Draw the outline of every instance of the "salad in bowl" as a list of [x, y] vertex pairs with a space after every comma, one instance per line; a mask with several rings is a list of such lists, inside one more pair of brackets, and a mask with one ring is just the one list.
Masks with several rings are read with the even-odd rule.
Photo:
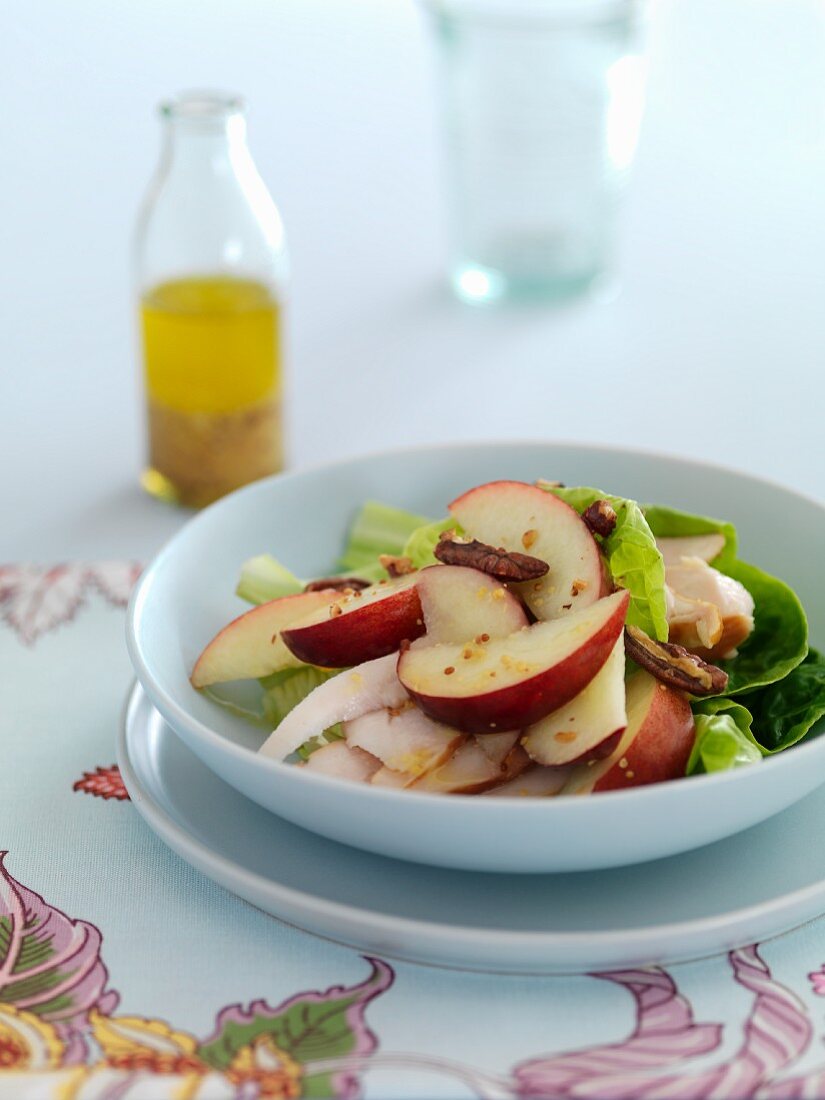
[[191, 684], [220, 706], [240, 710], [223, 685], [246, 679], [259, 685], [259, 705], [241, 712], [262, 729], [259, 754], [317, 775], [411, 793], [537, 798], [595, 794], [753, 766], [805, 739], [825, 712], [825, 659], [809, 647], [806, 612], [788, 584], [738, 557], [736, 530], [731, 523], [603, 492], [539, 479], [490, 481], [469, 489], [449, 503], [438, 521], [370, 500], [361, 507], [334, 575], [301, 578], [265, 552], [243, 564], [236, 593], [253, 605], [209, 640], [191, 669]]

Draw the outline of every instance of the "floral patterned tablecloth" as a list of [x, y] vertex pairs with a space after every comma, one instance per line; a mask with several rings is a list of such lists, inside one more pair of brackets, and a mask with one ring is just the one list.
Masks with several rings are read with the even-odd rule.
[[113, 760], [116, 725], [131, 677], [123, 639], [123, 607], [140, 568], [131, 562], [0, 567], [0, 996], [0, 1098], [70, 1100], [243, 1100], [330, 1097], [366, 1100], [539, 1097], [598, 1100], [825, 1097], [825, 919], [789, 935], [696, 964], [557, 978], [511, 978], [456, 973], [368, 958], [283, 925], [223, 891], [168, 850], [133, 811]]

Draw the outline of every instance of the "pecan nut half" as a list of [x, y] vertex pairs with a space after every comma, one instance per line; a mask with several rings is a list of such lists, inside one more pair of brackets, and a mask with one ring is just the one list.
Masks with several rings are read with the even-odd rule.
[[628, 625], [625, 630], [626, 654], [663, 683], [696, 696], [713, 695], [723, 692], [728, 682], [728, 674], [718, 667], [708, 663], [676, 643], [657, 642], [636, 626]]
[[406, 575], [416, 571], [416, 569], [409, 557], [403, 556], [396, 556], [384, 554], [379, 555], [379, 561], [381, 565], [388, 573], [391, 578], [395, 578]]
[[325, 577], [310, 582], [304, 587], [305, 592], [332, 590], [344, 592], [353, 592], [362, 590], [370, 586], [370, 582], [356, 577]]
[[463, 541], [457, 540], [452, 532], [444, 532], [434, 550], [435, 557], [444, 564], [467, 566], [472, 567], [504, 581], [523, 581], [536, 579], [545, 575], [549, 570], [549, 566], [546, 562], [526, 554], [508, 551], [485, 544], [477, 540]]
[[611, 504], [604, 499], [593, 502], [582, 514], [582, 518], [592, 533], [605, 538], [609, 536], [615, 528], [617, 520], [617, 515]]

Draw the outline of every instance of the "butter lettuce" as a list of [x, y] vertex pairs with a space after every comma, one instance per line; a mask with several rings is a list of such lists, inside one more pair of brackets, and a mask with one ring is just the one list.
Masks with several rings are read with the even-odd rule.
[[753, 597], [755, 605], [755, 629], [734, 658], [719, 662], [730, 677], [726, 695], [747, 693], [782, 680], [803, 661], [808, 652], [808, 626], [806, 616], [798, 597], [788, 585], [754, 566], [741, 561], [735, 561], [721, 571], [743, 584]]
[[[798, 597], [786, 583], [737, 558], [737, 533], [733, 523], [657, 505], [640, 505], [587, 487], [551, 490], [581, 513], [597, 499], [607, 499], [617, 512], [617, 526], [602, 545], [613, 580], [632, 593], [628, 620], [662, 641], [667, 639], [664, 566], [655, 544], [655, 537], [684, 537], [719, 532], [725, 541], [712, 566], [744, 585], [755, 601], [755, 629], [735, 658], [719, 662], [730, 678], [723, 696], [697, 703], [697, 741], [687, 773], [723, 769], [756, 760], [754, 753], [768, 754], [786, 747], [805, 737], [825, 714], [825, 660], [815, 653], [808, 658], [808, 623]], [[747, 708], [730, 697], [745, 698]]]
[[741, 706], [737, 710], [747, 716], [747, 731], [741, 727], [733, 713], [723, 711], [715, 714], [698, 713], [695, 717], [696, 737], [686, 770], [687, 775], [718, 772], [759, 762], [763, 754], [750, 733], [750, 714]]
[[746, 697], [747, 704], [753, 714], [753, 725], [759, 741], [768, 752], [778, 752], [795, 744], [810, 734], [816, 735], [824, 731], [821, 719], [825, 718], [825, 657], [812, 648], [803, 661], [781, 680]]
[[[318, 686], [339, 673], [338, 669], [328, 670], [306, 665], [301, 667], [280, 671], [260, 680], [263, 691], [262, 703], [263, 711], [269, 730], [275, 729], [292, 709], [300, 703]], [[335, 740], [340, 740], [345, 737], [339, 724], [328, 729], [320, 736], [311, 738], [296, 750], [301, 759], [306, 760], [312, 752]]]
[[284, 669], [259, 680], [263, 690], [263, 712], [271, 729], [277, 728], [284, 717], [316, 687], [337, 674], [339, 670], [328, 670], [309, 665], [303, 665], [297, 668]]
[[552, 487], [547, 489], [581, 513], [597, 500], [607, 500], [617, 513], [616, 529], [601, 543], [610, 573], [616, 585], [625, 588], [630, 592], [631, 598], [627, 621], [660, 641], [666, 641], [668, 637], [665, 590], [665, 571], [662, 556], [656, 546], [654, 535], [639, 504], [633, 500], [610, 495], [597, 489], [587, 487], [569, 488]]
[[[218, 690], [208, 687], [201, 689], [204, 695], [230, 713], [269, 733], [277, 727], [290, 711], [307, 697], [313, 689], [341, 671], [337, 669], [329, 670], [305, 665], [301, 667], [282, 670], [258, 681], [262, 690], [259, 707], [254, 710]], [[305, 761], [316, 750], [334, 741], [345, 739], [341, 723], [327, 729], [321, 734], [308, 740], [296, 750], [299, 757]]]
[[787, 584], [756, 567], [737, 559], [737, 533], [732, 523], [659, 506], [644, 506], [644, 514], [655, 537], [678, 537], [720, 532], [725, 539], [725, 546], [712, 563], [714, 568], [740, 582], [750, 592], [755, 604], [755, 628], [736, 657], [719, 663], [730, 676], [725, 695], [747, 693], [781, 680], [804, 659], [808, 649], [808, 633], [807, 620], [799, 599]]
[[[764, 755], [771, 755], [789, 748], [810, 735], [816, 736], [825, 730], [825, 657], [812, 649], [803, 661], [780, 680], [746, 694], [742, 703], [742, 698], [716, 697], [693, 702], [697, 725], [697, 742], [700, 728], [707, 729], [705, 719], [728, 716], [738, 729], [740, 736], [746, 739]], [[691, 775], [691, 763], [695, 763], [693, 754], [687, 770]]]
[[438, 543], [443, 532], [453, 530], [458, 534], [462, 534], [463, 530], [450, 516], [443, 520], [429, 523], [416, 529], [410, 536], [403, 549], [403, 555], [409, 557], [414, 567], [418, 569], [438, 563], [433, 552]]
[[692, 708], [696, 716], [714, 717], [723, 714], [728, 715], [735, 724], [742, 735], [763, 755], [768, 755], [770, 751], [760, 743], [753, 729], [753, 716], [750, 710], [740, 701], [723, 696], [693, 700]]

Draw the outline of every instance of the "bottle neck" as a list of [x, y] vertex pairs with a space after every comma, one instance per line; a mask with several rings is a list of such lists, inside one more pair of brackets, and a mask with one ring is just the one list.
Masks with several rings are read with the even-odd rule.
[[149, 286], [190, 273], [239, 273], [268, 282], [277, 282], [285, 272], [283, 229], [279, 213], [257, 170], [246, 143], [246, 125], [240, 101], [213, 93], [188, 93], [161, 107], [163, 131], [160, 160], [140, 215], [137, 233], [141, 285]]
[[249, 155], [246, 142], [246, 121], [239, 113], [223, 119], [202, 120], [172, 119], [167, 120], [162, 159], [168, 172], [195, 171], [200, 174], [223, 175], [236, 169], [239, 163], [247, 159]]
[[162, 169], [167, 173], [196, 173], [202, 178], [228, 174], [249, 159], [246, 142], [245, 106], [237, 96], [213, 91], [190, 91], [162, 104], [160, 109], [165, 131], [162, 153]]

